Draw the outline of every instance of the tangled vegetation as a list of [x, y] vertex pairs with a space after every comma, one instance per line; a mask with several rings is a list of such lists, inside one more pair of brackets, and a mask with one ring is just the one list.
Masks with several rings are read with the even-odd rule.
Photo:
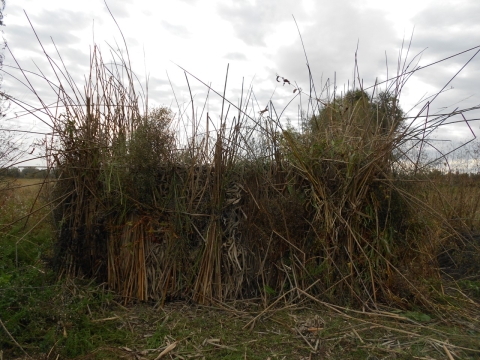
[[[130, 65], [121, 58], [116, 66], [104, 63], [98, 47], [92, 52], [90, 72], [82, 93], [76, 85], [54, 87], [62, 115], [45, 110], [50, 116], [54, 137], [44, 144], [48, 166], [43, 182], [29, 184], [39, 190], [22, 212], [12, 219], [2, 211], [2, 260], [0, 318], [7, 337], [0, 344], [13, 353], [35, 345], [35, 352], [78, 356], [107, 343], [117, 347], [133, 339], [130, 322], [110, 311], [144, 301], [163, 308], [176, 299], [200, 306], [219, 306], [246, 320], [242, 328], [255, 326], [255, 322], [283, 303], [286, 307], [309, 303], [342, 314], [352, 325], [358, 341], [365, 342], [355, 329], [358, 324], [391, 328], [364, 318], [370, 316], [392, 318], [406, 327], [401, 330], [419, 337], [405, 322], [427, 323], [434, 318], [442, 324], [469, 318], [478, 310], [478, 242], [478, 184], [458, 180], [462, 186], [450, 186], [450, 177], [425, 170], [405, 150], [405, 144], [421, 139], [425, 128], [406, 121], [398, 100], [399, 87], [378, 93], [355, 87], [343, 95], [334, 94], [325, 100], [296, 90], [308, 99], [309, 112], [301, 129], [285, 128], [271, 104], [257, 116], [251, 117], [242, 104], [248, 104], [253, 93], [242, 94], [238, 108], [222, 96], [223, 104], [239, 110], [233, 118], [221, 115], [218, 124], [210, 119], [188, 119], [197, 126], [189, 137], [173, 131], [172, 121], [180, 121], [170, 108], [142, 109]], [[326, 322], [314, 317], [300, 327], [280, 317], [276, 321], [289, 324], [308, 343], [310, 354], [327, 354], [333, 347], [319, 346]], [[184, 339], [175, 339], [164, 334], [167, 317], [148, 343], [170, 352], [187, 337], [174, 324], [168, 329]], [[474, 351], [467, 346], [453, 346], [432, 336], [432, 343], [442, 345], [450, 356], [452, 351]], [[9, 186], [0, 199], [10, 206], [18, 188]], [[48, 315], [41, 311], [50, 300], [64, 310]], [[98, 322], [114, 321], [120, 328], [107, 334]], [[201, 346], [213, 345], [237, 355], [238, 349], [207, 340]], [[230, 304], [247, 302], [261, 308], [255, 315], [249, 306], [241, 310]], [[206, 133], [200, 133], [200, 121], [205, 121]], [[190, 335], [197, 353], [196, 335]], [[478, 335], [478, 320], [471, 331]], [[85, 287], [76, 284], [91, 279]], [[30, 327], [39, 333], [23, 332]], [[36, 345], [40, 334], [46, 339]]]

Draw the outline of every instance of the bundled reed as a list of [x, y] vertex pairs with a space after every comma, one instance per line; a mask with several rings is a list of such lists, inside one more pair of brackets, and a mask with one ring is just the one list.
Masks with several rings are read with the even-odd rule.
[[[296, 301], [306, 293], [326, 301], [357, 306], [375, 306], [379, 301], [404, 307], [420, 303], [427, 306], [431, 299], [423, 279], [440, 279], [436, 256], [449, 227], [442, 214], [431, 210], [404, 180], [411, 169], [416, 173], [418, 162], [413, 165], [401, 147], [407, 142], [419, 138], [419, 129], [404, 124], [404, 115], [398, 105], [399, 87], [373, 97], [360, 88], [322, 100], [312, 94], [307, 94], [310, 113], [304, 120], [303, 131], [285, 128], [277, 117], [272, 103], [257, 117], [251, 117], [247, 108], [253, 93], [242, 94], [240, 106], [233, 105], [224, 96], [219, 124], [214, 124], [207, 114], [205, 134], [199, 134], [199, 120], [192, 113], [193, 135], [184, 143], [180, 143], [181, 134], [173, 132], [174, 113], [166, 108], [141, 110], [141, 93], [136, 92], [130, 64], [118, 54], [114, 65], [105, 64], [96, 46], [91, 55], [90, 73], [82, 92], [72, 81], [66, 68], [55, 91], [62, 109], [61, 116], [46, 109], [53, 123], [54, 138], [47, 148], [49, 163], [57, 176], [53, 192], [55, 221], [59, 229], [54, 262], [59, 271], [73, 276], [84, 275], [106, 282], [127, 301], [152, 299], [162, 303], [170, 299], [187, 298], [202, 304], [245, 298], [261, 298], [267, 304], [273, 297]], [[239, 111], [233, 118], [227, 117], [232, 107]], [[216, 125], [216, 131], [208, 131], [210, 124]]]

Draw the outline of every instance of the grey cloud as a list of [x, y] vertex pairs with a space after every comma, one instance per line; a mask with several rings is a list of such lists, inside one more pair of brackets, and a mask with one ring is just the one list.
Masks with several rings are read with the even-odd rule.
[[188, 29], [185, 26], [172, 24], [166, 21], [162, 21], [161, 23], [163, 28], [165, 29], [173, 35], [180, 37], [186, 38], [189, 37], [190, 33]]
[[[430, 67], [418, 70], [414, 75], [416, 77], [438, 89], [442, 88], [445, 84], [453, 78], [457, 72], [461, 70], [473, 54], [473, 52], [468, 55], [448, 60]], [[478, 80], [480, 77], [480, 53], [469, 63], [463, 69], [452, 81], [451, 85], [458, 89], [459, 88], [463, 89], [468, 88], [474, 89], [478, 93]]]
[[[385, 51], [396, 62], [397, 53], [395, 49], [399, 42], [382, 12], [373, 10], [363, 11], [354, 6], [354, 1], [343, 1], [327, 5], [312, 15], [318, 20], [312, 25], [303, 27], [302, 36], [314, 80], [318, 92], [328, 79], [333, 83], [335, 74], [337, 88], [343, 91], [343, 86], [349, 80], [351, 85], [355, 63], [355, 54], [358, 44], [358, 51], [357, 55], [360, 77], [366, 80], [364, 85], [373, 84], [376, 77], [386, 73], [385, 62]], [[301, 42], [299, 39], [295, 44], [283, 47], [275, 56], [278, 66], [275, 70], [280, 75], [292, 80], [297, 80], [305, 89], [309, 85], [309, 75]], [[298, 24], [302, 30], [302, 23]], [[368, 62], [362, 61], [369, 58]]]
[[[18, 25], [11, 25], [5, 30], [5, 35], [8, 45], [12, 48], [31, 48], [35, 47], [40, 50], [37, 39], [34, 32], [30, 27]], [[70, 44], [79, 40], [79, 38], [73, 34], [56, 30], [51, 32], [44, 28], [36, 28], [35, 30], [40, 40], [45, 45], [52, 43], [51, 37], [57, 46], [61, 46]]]
[[[471, 48], [480, 45], [480, 25], [477, 20], [480, 13], [480, 3], [476, 1], [447, 1], [438, 4], [417, 14], [413, 20], [417, 25], [413, 42], [413, 51], [419, 51], [426, 47], [425, 56], [428, 60], [422, 60], [421, 65], [440, 60]], [[435, 102], [434, 107], [442, 110], [466, 109], [480, 104], [479, 80], [480, 76], [480, 54], [477, 55], [448, 86], [454, 88], [440, 95]], [[451, 79], [454, 75], [475, 53], [478, 49], [434, 65], [430, 68], [418, 71], [415, 76], [438, 91]], [[469, 136], [470, 130], [466, 125], [462, 126], [457, 124], [438, 131], [446, 138]], [[476, 110], [464, 115], [468, 118], [480, 118], [480, 111]], [[446, 131], [456, 128], [455, 134]], [[474, 127], [474, 131], [478, 132], [478, 127]]]
[[165, 87], [155, 87], [153, 88], [149, 88], [149, 92], [148, 95], [149, 99], [159, 103], [163, 103], [167, 102], [170, 103], [173, 97], [173, 95], [171, 89], [163, 88]]
[[[192, 83], [192, 79], [189, 79], [190, 85], [190, 87], [194, 93], [202, 93], [202, 92], [206, 94], [208, 91], [208, 87], [202, 84], [200, 84], [195, 81], [195, 83]], [[188, 87], [186, 90], [188, 91]]]
[[271, 32], [275, 31], [275, 27], [281, 22], [292, 19], [291, 15], [294, 14], [298, 19], [302, 19], [305, 15], [303, 10], [299, 7], [297, 2], [293, 2], [289, 0], [279, 0], [274, 2], [266, 1], [262, 1], [252, 4], [245, 0], [238, 0], [230, 3], [222, 2], [218, 9], [219, 14], [231, 23], [237, 36], [248, 45], [266, 46], [266, 36]]
[[[24, 70], [33, 72], [28, 74], [34, 81], [38, 79], [41, 71], [46, 78], [56, 82], [56, 78], [51, 66], [62, 76], [60, 72], [65, 73], [64, 65], [73, 79], [77, 81], [83, 81], [83, 75], [87, 73], [90, 61], [89, 54], [75, 47], [65, 46], [59, 46], [58, 51], [61, 58], [59, 58], [55, 50], [51, 47], [47, 47], [47, 52], [50, 56], [51, 64], [38, 46], [33, 48], [19, 59], [19, 66]], [[5, 71], [19, 72], [18, 70], [11, 69], [9, 66], [17, 67], [10, 54], [6, 55]], [[23, 78], [22, 74], [18, 73], [18, 77]], [[13, 52], [15, 56], [15, 48]]]
[[154, 76], [150, 76], [149, 79], [149, 86], [156, 86], [169, 85], [168, 79], [164, 79]]
[[[87, 14], [65, 10], [57, 11], [45, 10], [35, 14], [29, 14], [34, 30], [28, 25], [13, 24], [6, 27], [5, 31], [8, 44], [15, 55], [16, 49], [28, 52], [22, 56], [20, 67], [36, 72], [40, 71], [31, 62], [35, 62], [46, 77], [56, 84], [57, 81], [49, 63], [44, 55], [36, 37], [36, 33], [47, 52], [52, 58], [54, 63], [64, 72], [62, 61], [63, 61], [70, 75], [79, 84], [83, 83], [84, 75], [88, 73], [89, 59], [88, 48], [83, 49], [76, 46], [80, 39], [74, 32], [84, 30], [90, 30], [92, 23], [92, 18]], [[31, 81], [36, 91], [45, 97], [45, 101], [49, 101], [54, 94], [46, 82], [31, 74]], [[50, 37], [52, 37], [62, 59], [59, 59]], [[26, 92], [22, 89], [20, 84], [15, 84], [21, 87], [17, 91], [13, 85], [12, 91]], [[14, 64], [12, 60], [7, 56], [6, 63]], [[65, 79], [61, 81], [65, 83]]]
[[[169, 82], [156, 78], [152, 78], [149, 83], [149, 99], [158, 103], [167, 103], [171, 105], [176, 112], [178, 109], [177, 100], [180, 107], [185, 106], [190, 102], [190, 93], [186, 82], [182, 82], [178, 84], [173, 84], [175, 94], [173, 92]], [[194, 106], [196, 107], [203, 106], [208, 89], [205, 86], [194, 84], [190, 78], [190, 88], [192, 92], [192, 96], [194, 97]]]
[[[299, 23], [318, 94], [329, 79], [332, 84], [335, 72], [338, 90], [343, 92], [343, 85], [352, 80], [355, 61], [355, 50], [359, 39], [358, 63], [360, 75], [365, 81], [364, 86], [373, 85], [375, 78], [378, 76], [384, 79], [386, 74], [384, 51], [388, 53], [389, 75], [395, 74], [398, 49], [402, 40], [396, 37], [391, 26], [385, 19], [382, 13], [373, 11], [363, 12], [343, 1], [341, 10], [334, 5], [313, 15], [318, 19], [317, 23], [304, 29], [300, 21]], [[425, 47], [429, 47], [421, 64], [425, 65], [427, 61], [440, 59], [479, 44], [478, 35], [467, 28], [463, 36], [447, 31], [440, 34], [430, 29], [424, 29], [418, 26], [413, 39], [413, 45], [409, 55], [410, 59]], [[480, 53], [456, 80], [452, 81], [453, 89], [439, 96], [433, 105], [431, 110], [440, 111], [445, 107], [450, 111], [457, 107], [462, 109], [480, 104], [478, 81], [480, 74]], [[277, 73], [292, 81], [297, 80], [307, 93], [309, 83], [307, 67], [300, 41], [296, 43], [282, 48], [274, 57], [277, 61], [277, 68], [268, 69], [270, 82], [275, 84], [274, 80]], [[439, 91], [474, 52], [462, 56], [418, 72], [414, 76], [432, 86]], [[456, 125], [456, 137], [467, 136], [469, 131], [468, 127]], [[437, 131], [438, 135], [448, 138], [448, 128], [444, 127]], [[468, 114], [467, 118], [478, 118], [480, 114], [476, 111]], [[263, 94], [257, 94], [260, 103], [265, 100]], [[281, 102], [273, 100], [277, 107], [281, 107]], [[369, 58], [368, 62], [362, 61]], [[448, 8], [443, 10], [448, 12]]]
[[[68, 84], [70, 80], [65, 79], [65, 76], [69, 76], [76, 83], [79, 88], [80, 93], [82, 93], [84, 79], [84, 75], [88, 74], [89, 56], [73, 48], [64, 47], [59, 49], [62, 58], [67, 70], [65, 70], [61, 61], [56, 54], [52, 54], [51, 60], [55, 70], [60, 80], [56, 76], [50, 63], [45, 56], [39, 52], [33, 52], [22, 56], [20, 63], [21, 67], [28, 78], [28, 82], [23, 75], [18, 69], [12, 68], [8, 65], [13, 63], [11, 59], [7, 56], [8, 63], [4, 65], [4, 70], [17, 78], [17, 80], [6, 74], [2, 85], [5, 91], [10, 95], [26, 103], [35, 106], [40, 106], [35, 93], [39, 95], [46, 104], [51, 103], [55, 103], [56, 97], [56, 92], [58, 92], [59, 81], [63, 84], [67, 92], [71, 91]], [[29, 89], [33, 88], [34, 92]]]
[[412, 48], [414, 52], [419, 53], [425, 49], [424, 53], [431, 58], [432, 53], [435, 57], [435, 61], [445, 58], [475, 47], [480, 44], [480, 32], [480, 26], [475, 31], [471, 28], [467, 30], [460, 36], [456, 33], [449, 33], [445, 31], [440, 37], [438, 32], [428, 28], [423, 31], [417, 29], [417, 34], [415, 34], [412, 43]]
[[[41, 56], [37, 53], [32, 53], [32, 56], [29, 58], [24, 56], [21, 60], [17, 59], [19, 63], [18, 65], [11, 59], [10, 54], [7, 55], [6, 60], [6, 65], [4, 63], [5, 71], [21, 80], [25, 83], [24, 76], [25, 74], [31, 81], [35, 81], [38, 79], [42, 79], [43, 75], [39, 72], [38, 68], [40, 68], [46, 77], [48, 78], [49, 75], [53, 75], [51, 68], [46, 58]], [[19, 65], [23, 73], [18, 68]]]
[[128, 48], [140, 46], [140, 42], [135, 38], [126, 36], [126, 41]]
[[[322, 87], [328, 85], [327, 78], [332, 85], [336, 73], [337, 91], [343, 91], [343, 84], [352, 83], [356, 47], [359, 40], [358, 67], [365, 86], [373, 85], [377, 75], [382, 81], [386, 76], [384, 51], [388, 55], [389, 77], [396, 73], [398, 50], [402, 41], [395, 36], [392, 27], [380, 11], [363, 11], [353, 6], [353, 2], [343, 1], [341, 8], [333, 4], [314, 15], [319, 22], [301, 31], [318, 95], [321, 91]], [[416, 28], [409, 56], [409, 60], [426, 47], [428, 47], [419, 64], [423, 65], [480, 44], [480, 31], [471, 31], [468, 24], [478, 26], [472, 21], [473, 15], [462, 14], [459, 9], [455, 9], [451, 19], [444, 21], [452, 7], [446, 7], [432, 9], [434, 15], [427, 21], [430, 9], [416, 19], [421, 19], [421, 25]], [[467, 108], [480, 104], [478, 81], [480, 74], [480, 53], [465, 69], [460, 76], [451, 82], [452, 89], [437, 97], [431, 107], [432, 112]], [[286, 46], [276, 54], [278, 69], [269, 69], [271, 79], [278, 73], [292, 81], [297, 80], [302, 87], [308, 91], [309, 80], [307, 67], [300, 41], [292, 46]], [[473, 51], [459, 57], [416, 72], [414, 77], [433, 87], [428, 95], [440, 90], [472, 55]], [[469, 130], [467, 126], [456, 126], [457, 136], [468, 135]], [[440, 136], [448, 137], [447, 127], [443, 127], [436, 131]], [[441, 23], [447, 23], [451, 26], [441, 31], [435, 18]], [[468, 114], [469, 118], [480, 117], [477, 111]], [[479, 13], [474, 5], [467, 12]], [[407, 43], [404, 47], [404, 57], [408, 46], [408, 34]], [[458, 28], [466, 29], [460, 35]], [[410, 115], [416, 115], [414, 110]], [[370, 59], [366, 63], [363, 59]]]
[[478, 14], [480, 14], [480, 3], [477, 1], [446, 1], [448, 2], [442, 1], [432, 7], [424, 10], [416, 15], [412, 20], [419, 26], [427, 26], [430, 28], [435, 28], [442, 32], [442, 34], [447, 27], [461, 27], [465, 30], [472, 26], [479, 26], [478, 21]]
[[7, 25], [9, 24], [8, 19], [9, 15], [18, 15], [22, 13], [23, 13], [23, 9], [20, 8], [15, 6], [8, 6], [9, 4], [5, 7], [4, 14], [5, 18], [4, 18], [6, 26]]
[[124, 0], [120, 1], [116, 0], [114, 1], [110, 0], [112, 1], [107, 1], [108, 8], [109, 8], [112, 13], [112, 14], [116, 19], [128, 17], [130, 13], [129, 8], [134, 6], [133, 1], [134, 0]]
[[143, 9], [145, 10], [141, 10], [141, 13], [146, 16], [150, 17], [154, 15], [153, 14], [149, 9]]
[[6, 38], [10, 45], [14, 45], [18, 47], [26, 47], [37, 41], [35, 34], [37, 34], [41, 42], [46, 44], [51, 43], [51, 37], [58, 46], [68, 45], [76, 42], [80, 39], [72, 33], [92, 26], [92, 19], [88, 14], [65, 10], [57, 11], [44, 10], [37, 14], [29, 14], [32, 23], [33, 29], [28, 25], [9, 24], [5, 29]]
[[246, 61], [247, 59], [247, 57], [242, 53], [237, 52], [233, 52], [225, 55], [224, 58], [231, 60]]
[[33, 15], [29, 15], [32, 20], [32, 23], [35, 28], [39, 27], [39, 26], [54, 33], [61, 31], [71, 32], [77, 30], [81, 30], [92, 26], [92, 18], [86, 13], [82, 13], [63, 9], [55, 11], [48, 10], [44, 10], [38, 14]]
[[58, 50], [68, 69], [70, 65], [81, 66], [85, 68], [88, 68], [90, 64], [90, 58], [89, 54], [78, 49], [73, 47], [64, 47]]

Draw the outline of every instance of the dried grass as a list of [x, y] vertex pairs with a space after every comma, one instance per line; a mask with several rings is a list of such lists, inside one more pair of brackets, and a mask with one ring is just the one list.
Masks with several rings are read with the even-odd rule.
[[[403, 125], [398, 99], [403, 85], [410, 75], [405, 64], [387, 92], [380, 95], [394, 100], [386, 108], [381, 101], [374, 102], [361, 87], [341, 96], [327, 93], [325, 102], [313, 90], [307, 95], [297, 88], [297, 94], [308, 97], [309, 121], [303, 132], [285, 129], [271, 102], [258, 118], [250, 116], [247, 108], [253, 93], [242, 94], [239, 107], [225, 98], [228, 69], [223, 96], [222, 111], [219, 125], [206, 116], [206, 134], [199, 134], [199, 120], [192, 111], [193, 132], [180, 151], [180, 139], [185, 135], [172, 132], [173, 112], [164, 108], [142, 111], [129, 62], [116, 52], [114, 65], [106, 64], [96, 46], [91, 55], [90, 73], [82, 91], [72, 82], [67, 69], [52, 65], [54, 71], [65, 74], [52, 89], [56, 92], [58, 107], [53, 113], [47, 106], [55, 138], [47, 146], [49, 164], [58, 176], [51, 194], [55, 204], [55, 216], [59, 232], [55, 262], [58, 269], [73, 276], [82, 274], [105, 281], [128, 301], [153, 299], [162, 303], [169, 299], [186, 298], [204, 304], [244, 298], [262, 298], [266, 307], [273, 298], [296, 301], [305, 295], [323, 301], [374, 309], [380, 302], [406, 308], [419, 304], [432, 308], [434, 295], [423, 279], [441, 279], [436, 256], [444, 238], [459, 236], [441, 211], [436, 211], [416, 193], [420, 163], [403, 150], [408, 142], [423, 141], [430, 126]], [[233, 108], [239, 112], [230, 121], [228, 116]], [[434, 119], [431, 127], [439, 127], [439, 120]], [[185, 71], [187, 79], [196, 77]]]

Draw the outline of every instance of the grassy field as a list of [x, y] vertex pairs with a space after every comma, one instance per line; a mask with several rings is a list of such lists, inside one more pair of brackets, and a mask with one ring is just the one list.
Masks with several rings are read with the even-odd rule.
[[[124, 306], [122, 298], [92, 280], [58, 278], [48, 265], [55, 231], [45, 218], [49, 211], [40, 209], [46, 198], [36, 196], [40, 187], [38, 180], [21, 180], [11, 184], [12, 189], [2, 191], [2, 231], [0, 247], [0, 359], [62, 359], [161, 359], [333, 359], [476, 359], [480, 357], [480, 294], [478, 277], [458, 283], [446, 281], [442, 284], [442, 301], [435, 312], [425, 313], [423, 309], [411, 310], [386, 308], [367, 309], [360, 311], [322, 303], [307, 294], [299, 294], [294, 302], [282, 297], [272, 297], [265, 303], [257, 299], [204, 306], [183, 302], [167, 302], [163, 308], [156, 303], [140, 302]], [[25, 216], [32, 210], [38, 210], [26, 220]], [[439, 284], [431, 284], [431, 289], [440, 289]], [[11, 224], [16, 219], [25, 219]]]

